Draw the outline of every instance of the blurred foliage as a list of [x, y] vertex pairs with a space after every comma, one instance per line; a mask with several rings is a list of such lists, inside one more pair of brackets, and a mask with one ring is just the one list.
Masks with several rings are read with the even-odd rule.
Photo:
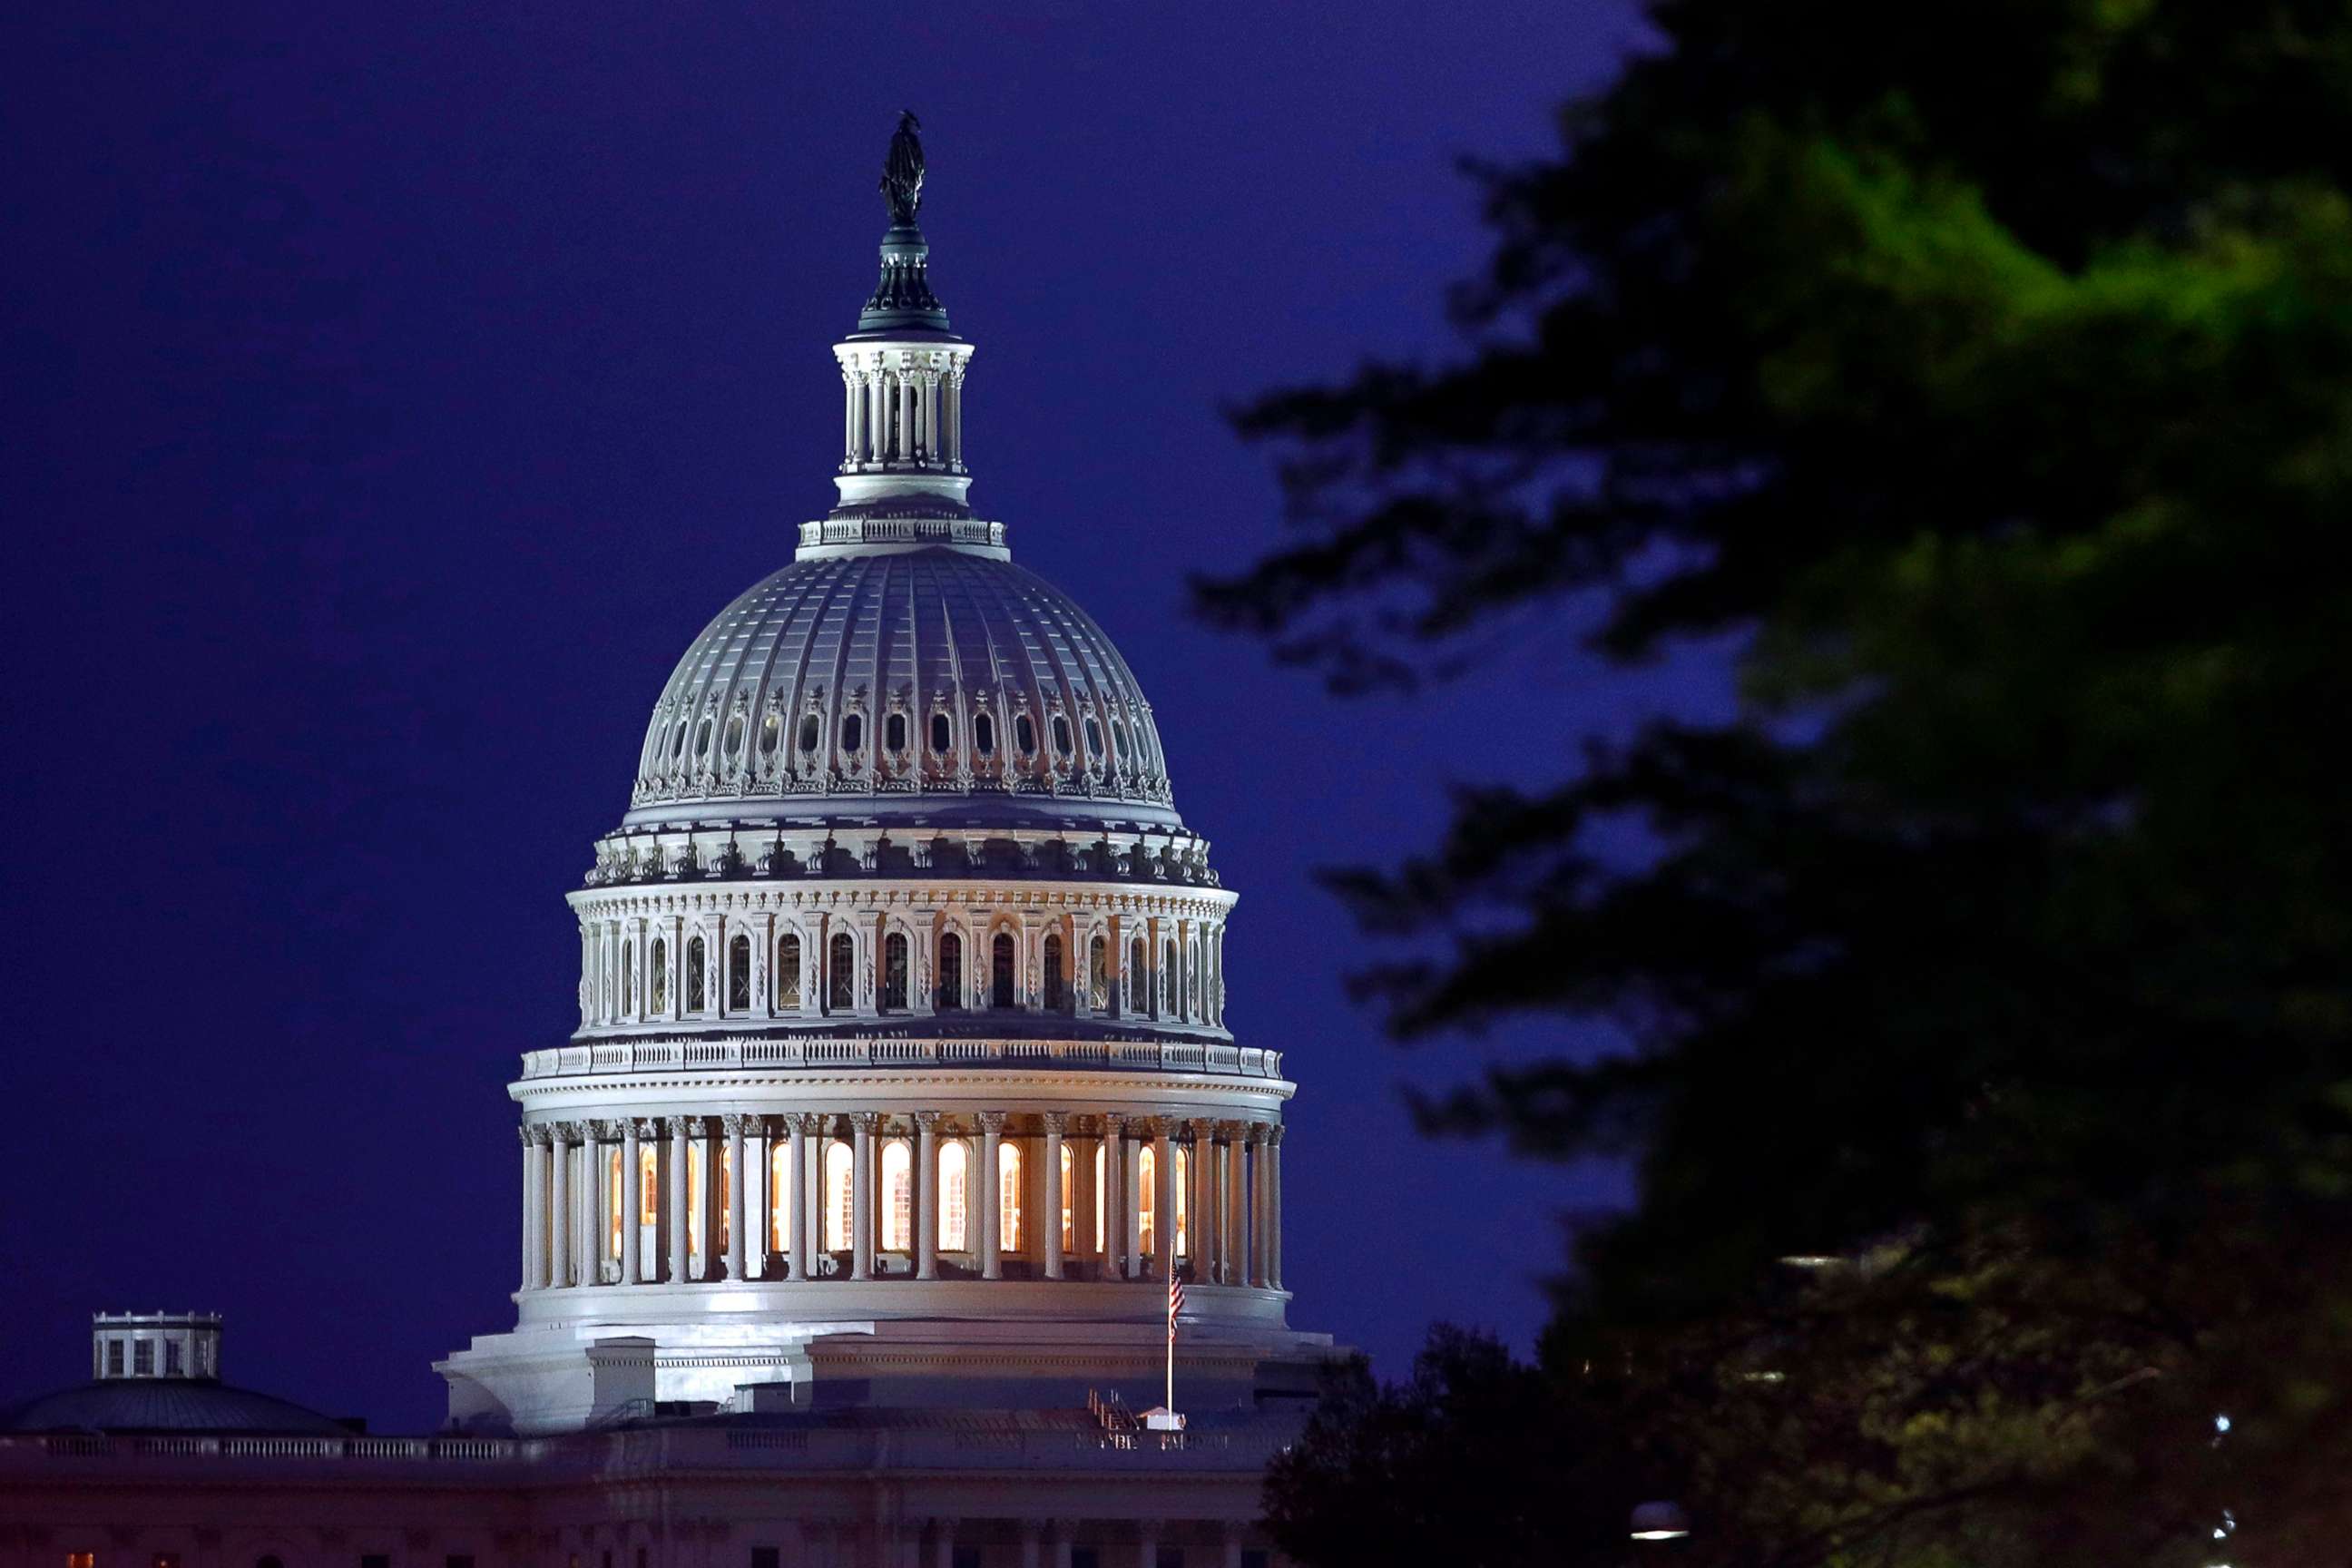
[[[1452, 364], [1368, 366], [1344, 384], [1270, 395], [1239, 422], [1281, 452], [1297, 533], [1241, 575], [1196, 584], [1199, 607], [1350, 690], [1417, 679], [1518, 617], [1608, 597], [1592, 646], [1630, 666], [1695, 637], [1732, 639], [1740, 711], [1724, 726], [1660, 721], [1548, 790], [1465, 787], [1440, 840], [1407, 862], [1332, 874], [1369, 931], [1412, 940], [1360, 980], [1407, 1039], [1532, 1014], [1607, 1022], [1630, 1051], [1497, 1067], [1423, 1110], [1435, 1131], [1496, 1133], [1539, 1157], [1625, 1152], [1642, 1174], [1638, 1211], [1583, 1234], [1539, 1372], [1569, 1432], [1673, 1462], [1702, 1529], [1682, 1555], [1721, 1563], [2299, 1563], [2340, 1560], [2352, 1502], [2352, 841], [2331, 733], [2352, 716], [2346, 517], [2352, 512], [2352, 10], [2314, 3], [2052, 0], [1902, 6], [1684, 0], [1651, 7], [1657, 40], [1604, 92], [1565, 107], [1557, 157], [1478, 171], [1496, 242], [1489, 269], [1454, 301], [1469, 346]], [[1389, 1560], [1328, 1553], [1295, 1509], [1288, 1527], [1307, 1563]], [[1607, 1458], [1561, 1458], [1560, 1506]]]

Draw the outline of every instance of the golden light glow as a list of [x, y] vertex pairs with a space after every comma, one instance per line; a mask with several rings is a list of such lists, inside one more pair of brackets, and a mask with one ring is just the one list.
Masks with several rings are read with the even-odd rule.
[[849, 1145], [835, 1139], [827, 1142], [824, 1159], [825, 1200], [825, 1249], [835, 1251], [850, 1249], [854, 1232], [853, 1154]]
[[967, 1251], [967, 1222], [969, 1204], [968, 1155], [965, 1144], [958, 1139], [942, 1143], [939, 1152], [940, 1205], [940, 1208], [938, 1247], [944, 1251]]
[[1139, 1248], [1147, 1258], [1157, 1253], [1157, 1151], [1148, 1144], [1139, 1151], [1138, 1191], [1135, 1196], [1138, 1217]]
[[1019, 1253], [1024, 1247], [1022, 1229], [1024, 1212], [1022, 1194], [1023, 1156], [1020, 1145], [1008, 1141], [999, 1145], [999, 1250], [1010, 1253]]
[[908, 1144], [902, 1140], [892, 1140], [884, 1145], [881, 1154], [881, 1185], [884, 1198], [881, 1246], [887, 1250], [907, 1250], [912, 1246], [912, 1157]]
[[1191, 1253], [1189, 1232], [1189, 1199], [1188, 1193], [1190, 1155], [1185, 1148], [1180, 1145], [1173, 1152], [1173, 1184], [1174, 1251], [1176, 1255], [1189, 1257]]
[[1103, 1201], [1106, 1185], [1107, 1144], [1099, 1139], [1096, 1144], [1094, 1157], [1094, 1250], [1098, 1256], [1106, 1250], [1106, 1206]]
[[624, 1166], [624, 1150], [615, 1143], [609, 1152], [607, 1175], [608, 1255], [616, 1259], [621, 1257], [623, 1249], [623, 1226], [625, 1215]]
[[790, 1196], [792, 1173], [789, 1144], [781, 1139], [771, 1142], [769, 1163], [769, 1212], [770, 1250], [782, 1254], [789, 1245]]
[[1059, 1184], [1061, 1244], [1066, 1254], [1076, 1250], [1075, 1189], [1076, 1163], [1073, 1149], [1066, 1142], [1060, 1148], [1058, 1180]]
[[641, 1226], [651, 1226], [658, 1224], [658, 1150], [652, 1143], [641, 1143], [639, 1156], [639, 1218]]

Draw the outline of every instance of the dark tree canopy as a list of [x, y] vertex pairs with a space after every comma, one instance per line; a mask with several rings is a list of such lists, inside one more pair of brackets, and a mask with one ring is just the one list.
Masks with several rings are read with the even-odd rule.
[[[1465, 787], [1444, 837], [1411, 862], [1334, 875], [1368, 929], [1421, 940], [1363, 979], [1404, 1037], [1538, 1013], [1607, 1020], [1633, 1043], [1623, 1058], [1496, 1068], [1430, 1110], [1440, 1128], [1497, 1131], [1535, 1154], [1633, 1152], [1643, 1179], [1637, 1213], [1585, 1236], [1549, 1353], [1714, 1379], [1654, 1405], [1753, 1562], [2086, 1562], [2102, 1530], [2137, 1563], [2206, 1562], [2226, 1509], [2236, 1563], [2316, 1561], [2295, 1532], [2352, 1517], [2352, 842], [2328, 734], [2352, 712], [2352, 14], [2335, 5], [2091, 0], [1896, 6], [1688, 0], [1652, 7], [1659, 41], [1602, 94], [1567, 106], [1557, 158], [1483, 172], [1495, 258], [1458, 302], [1471, 348], [1441, 367], [1373, 365], [1343, 384], [1269, 395], [1240, 422], [1284, 452], [1297, 538], [1240, 576], [1198, 585], [1201, 608], [1353, 689], [1428, 666], [1427, 651], [1597, 587], [1612, 605], [1594, 645], [1629, 663], [1699, 636], [1736, 637], [1740, 715], [1719, 728], [1660, 722], [1545, 792]], [[1632, 820], [1659, 848], [1636, 868], [1594, 852], [1596, 829]], [[1792, 1255], [1870, 1259], [1791, 1279]]]

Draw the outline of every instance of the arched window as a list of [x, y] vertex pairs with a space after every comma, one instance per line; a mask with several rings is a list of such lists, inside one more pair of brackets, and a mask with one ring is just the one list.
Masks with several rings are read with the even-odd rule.
[[622, 973], [622, 1010], [625, 1015], [633, 1015], [635, 1010], [635, 970], [634, 943], [624, 942], [621, 953]]
[[1177, 949], [1171, 940], [1163, 948], [1160, 982], [1160, 1010], [1163, 1016], [1173, 1016], [1176, 1013], [1176, 991]]
[[722, 752], [725, 757], [733, 758], [740, 753], [746, 728], [746, 721], [744, 715], [738, 713], [730, 716], [722, 742]]
[[993, 721], [989, 714], [983, 712], [975, 715], [972, 720], [973, 749], [978, 755], [984, 758], [992, 756], [994, 748]]
[[1109, 984], [1108, 942], [1098, 932], [1091, 938], [1089, 944], [1088, 974], [1089, 1002], [1091, 1008], [1097, 1013], [1108, 1011]]
[[942, 1143], [938, 1153], [940, 1202], [938, 1246], [943, 1251], [958, 1252], [969, 1250], [967, 1240], [969, 1204], [969, 1156], [966, 1144], [961, 1140], [950, 1140]]
[[1066, 1255], [1076, 1251], [1076, 1162], [1074, 1152], [1068, 1142], [1065, 1141], [1060, 1149], [1058, 1174], [1059, 1222], [1062, 1247]]
[[1107, 1142], [1098, 1138], [1095, 1143], [1093, 1181], [1094, 1201], [1094, 1250], [1098, 1256], [1106, 1250], [1107, 1217]]
[[689, 939], [687, 950], [684, 996], [688, 1011], [699, 1012], [706, 1007], [706, 945], [703, 938], [698, 935]]
[[1044, 1005], [1047, 1010], [1061, 1011], [1069, 1004], [1064, 976], [1063, 947], [1059, 934], [1048, 933], [1044, 940], [1043, 974], [1044, 987]]
[[1190, 1153], [1182, 1144], [1177, 1144], [1172, 1154], [1173, 1173], [1173, 1195], [1174, 1254], [1187, 1258], [1191, 1256], [1189, 1230], [1189, 1194]]
[[946, 712], [935, 712], [931, 718], [930, 731], [930, 749], [936, 752], [944, 753], [950, 750], [952, 743], [952, 721]]
[[911, 1248], [913, 1204], [911, 1153], [905, 1139], [892, 1139], [883, 1145], [880, 1160], [880, 1183], [883, 1197], [881, 1246], [885, 1250], [902, 1251]]
[[802, 948], [799, 934], [787, 932], [779, 938], [775, 968], [775, 1005], [778, 1011], [797, 1011], [802, 1005]]
[[991, 1005], [997, 1008], [1010, 1008], [1016, 1005], [1014, 942], [1010, 933], [999, 932], [992, 942]]
[[1131, 942], [1129, 973], [1128, 978], [1130, 1010], [1139, 1013], [1147, 1009], [1150, 998], [1150, 979], [1147, 965], [1145, 942], [1139, 936]]
[[1034, 725], [1028, 714], [1017, 715], [1014, 721], [1015, 741], [1019, 751], [1025, 756], [1034, 755], [1036, 748]]
[[1055, 748], [1057, 753], [1067, 760], [1073, 753], [1074, 748], [1072, 733], [1066, 716], [1056, 714], [1052, 718], [1052, 728]]
[[890, 1010], [905, 1010], [908, 1005], [908, 948], [906, 935], [894, 931], [885, 938], [881, 1007]]
[[821, 735], [821, 724], [818, 716], [812, 714], [803, 717], [800, 726], [799, 740], [799, 750], [805, 754], [813, 753], [817, 750]]
[[729, 1007], [740, 1015], [751, 1009], [752, 992], [751, 961], [752, 952], [748, 934], [739, 933], [730, 938], [729, 948], [729, 975], [728, 984]]
[[891, 712], [886, 719], [885, 738], [887, 749], [894, 752], [902, 752], [906, 749], [908, 730], [906, 714], [899, 712]]
[[958, 932], [943, 932], [940, 939], [938, 987], [935, 1005], [942, 1011], [961, 1008], [963, 1000], [962, 942]]
[[639, 1220], [641, 1227], [649, 1227], [657, 1224], [660, 1205], [659, 1174], [659, 1150], [656, 1139], [639, 1142]]
[[1023, 1152], [1019, 1144], [1008, 1140], [998, 1145], [999, 1247], [1003, 1253], [1018, 1253], [1024, 1249]]
[[1132, 1198], [1138, 1216], [1138, 1242], [1139, 1253], [1148, 1258], [1157, 1255], [1157, 1151], [1151, 1144], [1146, 1143], [1140, 1148], [1138, 1168], [1137, 1191]]
[[650, 944], [648, 986], [650, 1012], [657, 1016], [667, 1013], [668, 998], [667, 952], [666, 940], [656, 936]]
[[828, 1006], [836, 1011], [850, 1011], [855, 1005], [855, 942], [848, 932], [836, 932], [831, 940], [828, 970]]
[[854, 1230], [853, 1188], [853, 1154], [849, 1144], [837, 1139], [827, 1142], [824, 1163], [824, 1245], [827, 1251], [842, 1251], [851, 1248]]
[[772, 756], [781, 742], [782, 726], [782, 715], [772, 710], [763, 717], [760, 728], [759, 749], [761, 756]]
[[863, 742], [863, 721], [861, 716], [853, 713], [845, 716], [841, 723], [842, 751], [845, 754], [854, 756], [862, 751]]
[[606, 1254], [616, 1260], [621, 1257], [625, 1215], [624, 1159], [625, 1150], [619, 1142], [608, 1145], [604, 1180], [606, 1194]]
[[768, 1183], [768, 1218], [769, 1251], [781, 1255], [790, 1247], [791, 1195], [793, 1173], [790, 1142], [776, 1137], [770, 1143]]

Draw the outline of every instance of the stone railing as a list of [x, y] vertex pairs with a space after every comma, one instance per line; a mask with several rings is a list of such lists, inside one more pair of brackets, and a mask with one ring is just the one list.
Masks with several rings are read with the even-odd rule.
[[59, 1457], [108, 1458], [142, 1457], [320, 1459], [370, 1459], [504, 1462], [531, 1458], [534, 1445], [517, 1439], [473, 1437], [404, 1437], [188, 1435], [115, 1436], [94, 1434], [53, 1434], [0, 1438], [0, 1451], [21, 1451], [37, 1446], [40, 1453]]
[[627, 1040], [547, 1048], [522, 1053], [522, 1077], [526, 1079], [604, 1072], [684, 1071], [725, 1068], [875, 1067], [878, 1068], [1005, 1065], [1203, 1072], [1276, 1079], [1281, 1077], [1281, 1052], [1256, 1047], [1159, 1040], [966, 1040], [861, 1038], [707, 1039], [676, 1038], [664, 1040]]

